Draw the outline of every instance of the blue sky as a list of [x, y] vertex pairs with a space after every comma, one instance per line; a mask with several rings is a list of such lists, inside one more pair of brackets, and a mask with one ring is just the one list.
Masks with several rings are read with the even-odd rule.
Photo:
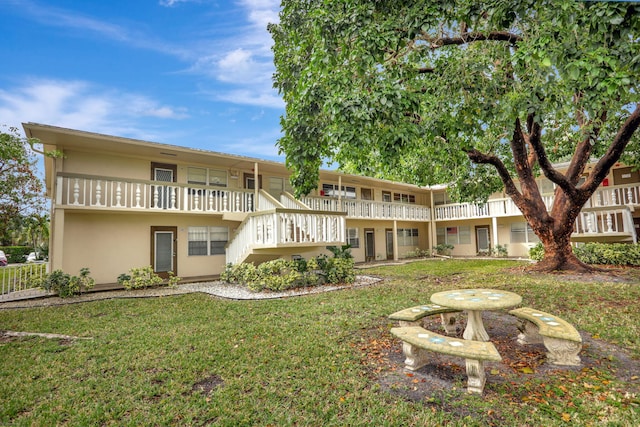
[[94, 132], [282, 161], [275, 144], [280, 135], [279, 117], [284, 113], [284, 103], [272, 86], [273, 58], [271, 50], [272, 40], [266, 28], [268, 22], [277, 22], [280, 1], [266, 0], [0, 0], [0, 52], [4, 65], [0, 69], [0, 125], [21, 127], [21, 122], [34, 122]]

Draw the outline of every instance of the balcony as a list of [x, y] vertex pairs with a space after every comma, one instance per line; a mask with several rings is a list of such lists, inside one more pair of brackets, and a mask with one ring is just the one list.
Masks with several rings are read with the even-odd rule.
[[571, 237], [573, 241], [580, 241], [637, 242], [637, 237], [631, 212], [628, 207], [620, 207], [610, 209], [586, 208], [581, 211], [575, 223], [574, 231]]
[[[497, 217], [514, 216], [521, 216], [522, 214], [510, 198], [502, 198], [500, 199], [492, 199], [485, 203], [474, 204], [472, 203], [462, 203], [439, 205], [434, 208], [435, 221], [450, 220], [460, 220]], [[640, 205], [640, 185], [635, 185], [631, 186], [604, 187], [596, 191], [592, 197], [585, 204], [584, 209], [593, 208], [602, 208], [618, 206], [633, 206]], [[554, 199], [553, 195], [547, 195], [542, 197], [548, 210], [551, 208]]]
[[431, 219], [430, 208], [426, 206], [411, 204], [348, 199], [340, 199], [324, 197], [304, 197], [300, 201], [313, 210], [336, 212], [345, 212], [349, 219], [401, 220], [406, 221], [428, 221]]
[[174, 183], [162, 183], [155, 181], [129, 180], [122, 180], [111, 178], [81, 175], [59, 174], [57, 178], [57, 185], [55, 199], [56, 206], [68, 208], [105, 210], [160, 211], [184, 213], [249, 213], [255, 210], [254, 200], [255, 194], [253, 190], [215, 188]]

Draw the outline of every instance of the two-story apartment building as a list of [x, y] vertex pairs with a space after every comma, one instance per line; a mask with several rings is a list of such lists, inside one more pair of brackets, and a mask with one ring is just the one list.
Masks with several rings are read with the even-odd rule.
[[[196, 280], [214, 277], [222, 272], [226, 263], [258, 262], [278, 257], [313, 256], [326, 251], [326, 246], [350, 244], [356, 262], [404, 258], [409, 251], [430, 249], [440, 243], [454, 244], [453, 255], [468, 256], [485, 253], [498, 245], [506, 247], [510, 256], [527, 256], [528, 249], [536, 240], [517, 208], [504, 195], [495, 195], [485, 204], [451, 204], [444, 187], [428, 188], [325, 170], [321, 171], [318, 188], [308, 196], [296, 201], [289, 185], [289, 173], [283, 163], [99, 134], [27, 122], [24, 126], [26, 136], [40, 139], [46, 150], [58, 150], [65, 155], [55, 158], [45, 158], [45, 176], [47, 195], [51, 200], [50, 269], [76, 274], [82, 267], [89, 267], [98, 284], [112, 284], [131, 268], [152, 265], [155, 271], [166, 275], [169, 271], [185, 279]], [[575, 240], [635, 241], [633, 207], [638, 204], [640, 180], [636, 173], [619, 166], [583, 211], [576, 227]], [[548, 183], [549, 200], [551, 204], [553, 187]]]

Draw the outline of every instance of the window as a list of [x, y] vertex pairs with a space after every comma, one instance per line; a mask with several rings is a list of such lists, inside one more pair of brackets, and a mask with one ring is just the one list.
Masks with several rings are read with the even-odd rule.
[[434, 193], [433, 196], [434, 201], [434, 205], [443, 205], [452, 203], [452, 202], [448, 195], [444, 192], [442, 193]]
[[188, 227], [188, 256], [215, 255], [225, 254], [225, 247], [228, 241], [228, 227], [219, 227], [213, 226], [211, 227], [202, 226], [198, 227]]
[[358, 228], [348, 228], [347, 230], [346, 243], [350, 245], [352, 249], [353, 248], [359, 248], [359, 237]]
[[382, 194], [382, 198], [383, 202], [391, 202], [392, 200], [391, 192], [385, 191], [383, 191]]
[[189, 167], [188, 172], [187, 182], [191, 184], [216, 186], [219, 187], [227, 187], [227, 172], [223, 170], [218, 170], [205, 168]]
[[394, 193], [393, 196], [394, 202], [409, 203], [415, 204], [415, 195], [406, 194], [400, 193]]
[[336, 197], [336, 198], [340, 195], [345, 198], [350, 199], [356, 199], [356, 191], [355, 187], [348, 186], [344, 186], [340, 187], [338, 185], [330, 184], [322, 184], [322, 188], [321, 195], [328, 197]]
[[459, 226], [457, 227], [444, 227], [436, 229], [437, 244], [450, 244], [454, 245], [461, 244], [471, 244], [471, 226]]
[[555, 186], [553, 182], [547, 179], [541, 179], [538, 184], [539, 186], [540, 191], [542, 194], [546, 194], [553, 193], [555, 189]]
[[535, 243], [539, 242], [539, 238], [537, 236], [530, 227], [528, 223], [523, 222], [519, 223], [511, 223], [511, 243]]
[[397, 231], [397, 242], [398, 246], [406, 246], [417, 247], [419, 243], [418, 239], [419, 233], [417, 228], [410, 229], [406, 229], [398, 228]]

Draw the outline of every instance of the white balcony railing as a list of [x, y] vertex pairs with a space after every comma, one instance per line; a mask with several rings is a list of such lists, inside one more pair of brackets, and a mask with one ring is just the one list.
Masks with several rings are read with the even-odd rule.
[[573, 233], [585, 235], [593, 235], [598, 234], [603, 235], [620, 234], [630, 236], [635, 243], [637, 240], [632, 214], [628, 208], [625, 207], [616, 209], [596, 210], [592, 208], [581, 212], [576, 220]]
[[334, 198], [318, 197], [305, 197], [300, 200], [306, 205], [313, 210], [329, 211], [336, 212], [346, 212], [348, 218], [372, 219], [405, 220], [412, 220], [427, 221], [431, 219], [430, 208], [426, 206], [410, 204], [348, 199], [339, 200]]
[[58, 175], [55, 203], [60, 206], [114, 209], [143, 210], [163, 210], [185, 212], [205, 212], [209, 213], [240, 212], [253, 212], [255, 208], [254, 201], [254, 191], [250, 190], [215, 188], [174, 183], [162, 183], [155, 181], [118, 180], [113, 178], [67, 175]]
[[[434, 212], [435, 220], [451, 220], [468, 219], [488, 217], [518, 216], [522, 214], [510, 198], [502, 198], [500, 199], [492, 199], [485, 203], [474, 204], [472, 203], [457, 203], [453, 204], [439, 205], [434, 208]], [[604, 187], [596, 191], [592, 197], [588, 200], [584, 207], [587, 208], [640, 205], [640, 185], [632, 186]], [[554, 199], [553, 195], [543, 196], [544, 203], [549, 211], [552, 207]]]
[[247, 217], [239, 227], [227, 247], [227, 252], [226, 262], [235, 264], [243, 261], [254, 249], [267, 248], [272, 248], [285, 245], [301, 244], [322, 246], [343, 243], [345, 234], [345, 215], [324, 213], [297, 211], [282, 209], [255, 213]]

